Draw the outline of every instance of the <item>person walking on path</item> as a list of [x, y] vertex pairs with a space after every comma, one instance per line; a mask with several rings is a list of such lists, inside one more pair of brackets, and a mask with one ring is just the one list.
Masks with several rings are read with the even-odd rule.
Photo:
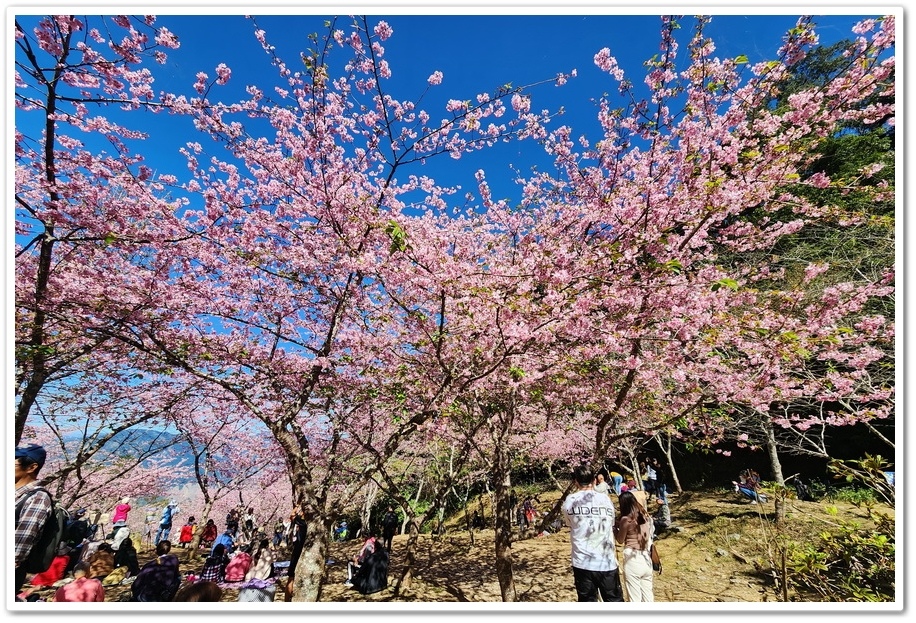
[[573, 478], [579, 489], [567, 497], [562, 506], [563, 516], [570, 529], [571, 558], [575, 588], [579, 602], [597, 601], [599, 594], [603, 602], [622, 602], [623, 598], [616, 553], [613, 530], [615, 519], [615, 510], [609, 495], [594, 491], [592, 470], [586, 465], [581, 465], [574, 471]]
[[46, 452], [42, 445], [30, 444], [25, 446], [16, 448], [15, 453], [14, 484], [15, 488], [15, 519], [14, 542], [15, 576], [14, 594], [18, 594], [27, 577], [27, 572], [24, 565], [46, 522], [53, 509], [53, 500], [47, 491], [39, 490], [37, 483], [38, 474], [45, 464]]

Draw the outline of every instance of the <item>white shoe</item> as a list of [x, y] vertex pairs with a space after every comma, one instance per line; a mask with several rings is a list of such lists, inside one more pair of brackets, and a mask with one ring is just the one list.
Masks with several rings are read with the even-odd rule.
[[352, 587], [353, 585], [353, 583], [348, 580], [344, 584], [345, 587]]
[[752, 500], [751, 499], [750, 504], [755, 505], [759, 504], [758, 503], [756, 500]]

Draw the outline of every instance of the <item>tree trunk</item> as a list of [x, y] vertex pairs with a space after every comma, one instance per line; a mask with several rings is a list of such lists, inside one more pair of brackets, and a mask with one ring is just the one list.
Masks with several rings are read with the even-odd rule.
[[503, 602], [517, 602], [517, 593], [514, 583], [514, 574], [511, 547], [511, 526], [508, 505], [509, 492], [511, 491], [510, 460], [507, 441], [513, 427], [514, 419], [514, 396], [510, 396], [509, 404], [502, 408], [495, 406], [489, 424], [494, 450], [492, 466], [492, 479], [494, 484], [497, 513], [497, 519], [495, 539], [495, 567]]
[[201, 519], [198, 523], [198, 528], [194, 533], [194, 535], [190, 544], [190, 552], [188, 555], [188, 559], [192, 561], [196, 561], [200, 559], [200, 547], [201, 539], [206, 523], [206, 519], [209, 515], [213, 506], [213, 500], [206, 499], [203, 511], [201, 515]]
[[407, 520], [407, 524], [409, 529], [409, 537], [404, 552], [404, 566], [394, 588], [394, 593], [397, 597], [410, 590], [412, 582], [413, 573], [412, 572], [417, 560], [417, 547], [419, 535], [419, 530], [418, 526], [414, 520]]
[[367, 535], [371, 525], [371, 512], [377, 498], [379, 490], [379, 486], [375, 481], [369, 480], [367, 487], [368, 489], [361, 514], [361, 531], [363, 536]]
[[673, 456], [671, 448], [671, 439], [669, 435], [665, 435], [665, 443], [662, 443], [661, 437], [662, 433], [657, 433], [655, 436], [655, 440], [665, 457], [668, 469], [674, 488], [677, 493], [681, 493], [683, 491], [681, 487], [673, 461]]
[[[511, 478], [508, 463], [505, 459], [500, 464], [502, 471], [495, 480], [495, 545], [496, 571], [500, 586], [503, 602], [517, 602], [517, 594], [514, 582], [513, 560], [511, 547], [512, 541], [511, 509], [509, 502], [509, 494], [511, 490]], [[497, 450], [498, 455], [506, 452]]]
[[[774, 480], [780, 488], [785, 487], [785, 481], [779, 458], [774, 426], [772, 420], [767, 417], [762, 422], [767, 441], [766, 447]], [[775, 519], [777, 526], [781, 526], [785, 524], [786, 517], [785, 496], [778, 491], [773, 495], [775, 507]]]
[[320, 599], [323, 582], [328, 551], [328, 544], [329, 526], [318, 518], [306, 521], [307, 528], [305, 542], [302, 552], [295, 570], [295, 576], [293, 580], [292, 602], [316, 602]]

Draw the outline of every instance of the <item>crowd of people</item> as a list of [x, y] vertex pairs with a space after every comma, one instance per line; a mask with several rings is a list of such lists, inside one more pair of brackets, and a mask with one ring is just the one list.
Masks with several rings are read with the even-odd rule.
[[[80, 508], [73, 513], [56, 556], [46, 570], [30, 575], [25, 562], [54, 503], [49, 493], [35, 484], [47, 456], [43, 447], [33, 444], [16, 449], [16, 477], [15, 587], [17, 599], [29, 600], [30, 588], [20, 592], [27, 581], [31, 588], [54, 587], [53, 601], [105, 601], [105, 586], [130, 584], [131, 601], [145, 602], [221, 600], [225, 584], [245, 583], [239, 600], [273, 600], [278, 558], [289, 554], [285, 600], [291, 601], [297, 563], [303, 551], [307, 526], [300, 508], [270, 526], [260, 524], [253, 507], [236, 507], [227, 514], [222, 533], [211, 518], [201, 527], [193, 515], [186, 518], [178, 533], [178, 548], [200, 547], [208, 552], [201, 566], [183, 570], [168, 538], [181, 510], [173, 499], [162, 508], [155, 537], [155, 558], [139, 565], [136, 539], [126, 524], [131, 509], [130, 497], [120, 498], [110, 515]], [[633, 475], [581, 467], [572, 475], [578, 490], [564, 498], [562, 516], [569, 528], [574, 586], [579, 601], [614, 601], [653, 602], [653, 573], [661, 568], [652, 556], [653, 539], [672, 526], [667, 490], [667, 473], [656, 458], [640, 463], [640, 484]], [[402, 520], [390, 505], [376, 527], [370, 525], [360, 528], [361, 546], [348, 561], [346, 585], [366, 594], [385, 589], [393, 539]], [[526, 496], [520, 503], [513, 489], [509, 501], [518, 527], [524, 531], [535, 524], [539, 515], [534, 497]], [[733, 483], [735, 491], [756, 503], [766, 501], [757, 472], [744, 469]], [[482, 528], [485, 520], [475, 511], [474, 528]], [[611, 497], [613, 493], [619, 507], [619, 515]], [[344, 521], [338, 527], [348, 531]]]
[[[17, 601], [36, 601], [40, 590], [55, 588], [51, 601], [105, 601], [105, 587], [130, 586], [130, 600], [140, 602], [185, 601], [206, 601], [222, 599], [222, 585], [240, 583], [239, 600], [263, 600], [263, 595], [273, 595], [277, 560], [291, 552], [290, 573], [292, 577], [304, 542], [306, 526], [301, 511], [291, 513], [287, 519], [277, 521], [271, 538], [258, 520], [253, 507], [231, 509], [226, 518], [224, 531], [220, 533], [215, 521], [209, 518], [201, 528], [194, 516], [188, 516], [177, 531], [177, 547], [185, 549], [196, 546], [208, 553], [201, 565], [182, 564], [173, 551], [172, 532], [182, 513], [176, 500], [168, 501], [159, 515], [147, 515], [145, 535], [131, 534], [127, 519], [132, 509], [130, 497], [120, 497], [110, 513], [80, 509], [72, 511], [50, 565], [37, 572], [30, 557], [41, 546], [39, 538], [55, 504], [52, 494], [37, 484], [39, 473], [47, 458], [45, 449], [36, 443], [15, 448], [15, 592]], [[155, 548], [155, 556], [141, 566], [137, 549], [144, 536]]]

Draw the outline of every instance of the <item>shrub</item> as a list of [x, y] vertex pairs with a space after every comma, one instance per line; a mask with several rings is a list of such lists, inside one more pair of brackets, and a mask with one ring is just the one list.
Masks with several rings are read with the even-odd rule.
[[873, 489], [853, 486], [832, 489], [828, 494], [827, 498], [832, 501], [841, 501], [850, 503], [858, 506], [872, 504], [878, 500]]
[[894, 521], [884, 514], [870, 511], [870, 517], [875, 523], [874, 527], [863, 527], [853, 522], [842, 522], [831, 531], [824, 531], [815, 540], [802, 544], [795, 543], [790, 549], [787, 565], [791, 571], [789, 581], [805, 602], [810, 595], [819, 595], [822, 601], [839, 602], [878, 602], [895, 600], [895, 552]]

